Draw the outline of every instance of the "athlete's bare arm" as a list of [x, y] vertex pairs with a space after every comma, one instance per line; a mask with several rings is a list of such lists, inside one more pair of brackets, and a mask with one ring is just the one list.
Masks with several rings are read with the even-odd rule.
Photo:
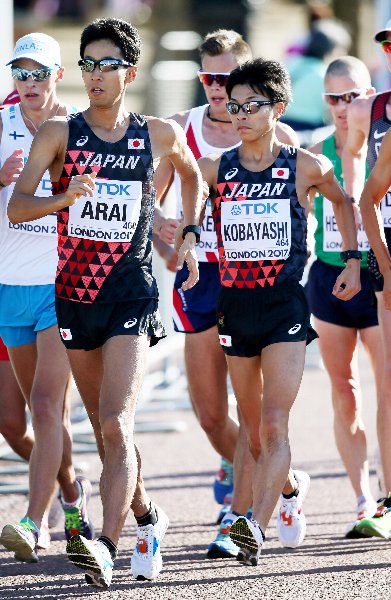
[[[315, 188], [333, 203], [333, 208], [337, 225], [343, 239], [343, 247], [347, 250], [357, 249], [357, 236], [352, 204], [350, 198], [343, 189], [335, 177], [331, 161], [322, 154], [315, 155], [301, 148], [298, 152], [296, 186], [298, 198], [303, 207], [308, 209], [309, 195], [311, 188]], [[333, 294], [342, 300], [350, 300], [360, 289], [360, 262], [356, 259], [350, 259], [345, 268], [337, 279], [333, 289]]]
[[380, 202], [386, 193], [391, 183], [391, 130], [388, 130], [383, 139], [378, 157], [366, 183], [361, 197], [360, 204], [363, 223], [370, 245], [374, 252], [381, 272], [384, 278], [383, 296], [386, 308], [391, 310], [391, 258], [384, 237], [384, 230], [379, 209]]
[[[15, 150], [4, 162], [0, 167], [0, 183], [2, 186], [7, 186], [14, 182], [18, 177], [22, 170], [24, 165], [23, 156], [23, 149], [21, 148]], [[2, 143], [3, 123], [1, 117], [1, 111], [0, 113], [0, 144]]]
[[210, 196], [213, 203], [213, 193], [217, 188], [217, 181], [218, 171], [221, 159], [221, 154], [216, 154], [214, 155], [209, 155], [205, 157], [201, 157], [198, 161], [199, 168], [200, 168], [203, 179], [205, 185], [209, 188]]
[[79, 175], [72, 178], [66, 193], [47, 197], [39, 197], [34, 195], [40, 181], [45, 171], [49, 169], [52, 180], [56, 181], [60, 178], [68, 136], [68, 125], [65, 118], [58, 118], [44, 122], [35, 136], [26, 165], [17, 181], [8, 206], [8, 217], [12, 223], [17, 223], [34, 220], [75, 203], [81, 195], [92, 195], [94, 186], [93, 180], [96, 175]]
[[[153, 156], [156, 161], [168, 159], [177, 171], [181, 181], [183, 212], [183, 226], [199, 223], [202, 206], [202, 177], [194, 156], [187, 144], [186, 137], [183, 130], [175, 121], [159, 119], [151, 117], [148, 121]], [[188, 233], [178, 252], [178, 269], [182, 268], [185, 257], [189, 270], [189, 277], [182, 286], [184, 290], [189, 289], [198, 281], [198, 265], [195, 253], [195, 237], [194, 233]]]
[[369, 134], [371, 109], [374, 98], [374, 95], [369, 98], [358, 98], [351, 103], [348, 108], [348, 133], [347, 140], [342, 152], [342, 167], [344, 179], [344, 186], [349, 196], [358, 199], [364, 186], [366, 170], [365, 163], [367, 152], [367, 142]]

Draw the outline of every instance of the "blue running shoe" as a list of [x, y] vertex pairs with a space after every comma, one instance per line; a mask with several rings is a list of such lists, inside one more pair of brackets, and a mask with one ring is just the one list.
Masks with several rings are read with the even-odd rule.
[[222, 520], [215, 540], [208, 546], [207, 557], [212, 559], [221, 558], [234, 558], [237, 556], [239, 549], [231, 539], [229, 534], [232, 524], [237, 518], [237, 516], [231, 513], [227, 513]]
[[226, 495], [232, 493], [233, 487], [233, 465], [228, 461], [222, 457], [221, 462], [220, 468], [216, 474], [213, 487], [214, 491], [214, 495], [215, 499], [218, 504], [224, 504], [224, 499]]

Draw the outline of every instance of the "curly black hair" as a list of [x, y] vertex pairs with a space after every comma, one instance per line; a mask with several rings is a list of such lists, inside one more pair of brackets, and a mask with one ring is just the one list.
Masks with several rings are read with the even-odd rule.
[[113, 18], [103, 18], [95, 20], [85, 27], [81, 35], [80, 48], [80, 55], [83, 59], [86, 46], [92, 42], [105, 39], [110, 41], [121, 50], [124, 60], [135, 66], [138, 62], [140, 56], [141, 44], [141, 40], [137, 29], [125, 20]]
[[264, 95], [270, 100], [274, 102], [282, 102], [286, 105], [290, 102], [292, 97], [290, 76], [284, 65], [280, 62], [272, 60], [266, 60], [261, 58], [257, 58], [246, 62], [233, 70], [229, 76], [226, 87], [226, 91], [229, 98], [231, 98], [231, 93], [234, 86], [239, 85], [247, 85], [256, 93]]

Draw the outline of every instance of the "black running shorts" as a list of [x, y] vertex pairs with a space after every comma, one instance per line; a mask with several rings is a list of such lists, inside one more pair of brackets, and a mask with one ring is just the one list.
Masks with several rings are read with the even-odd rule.
[[94, 303], [90, 304], [65, 300], [56, 297], [56, 309], [58, 325], [61, 338], [67, 349], [75, 349], [92, 350], [103, 346], [106, 341], [112, 337], [120, 335], [135, 335], [139, 336], [145, 334], [150, 337], [150, 346], [155, 345], [158, 341], [166, 336], [160, 317], [157, 299], [146, 299], [128, 302], [108, 303]]
[[327, 264], [318, 259], [312, 264], [305, 289], [311, 312], [316, 317], [325, 322], [348, 328], [361, 329], [378, 325], [377, 310], [371, 285], [368, 269], [361, 269], [360, 275], [361, 281], [361, 291], [348, 301], [343, 301], [333, 295], [332, 291], [336, 280], [344, 268]]
[[289, 281], [272, 288], [243, 289], [222, 287], [220, 293], [217, 306], [217, 320], [220, 343], [225, 353], [232, 356], [251, 357], [260, 355], [263, 348], [275, 343], [304, 341], [308, 344], [318, 336], [310, 324], [310, 312], [303, 288], [297, 281]]

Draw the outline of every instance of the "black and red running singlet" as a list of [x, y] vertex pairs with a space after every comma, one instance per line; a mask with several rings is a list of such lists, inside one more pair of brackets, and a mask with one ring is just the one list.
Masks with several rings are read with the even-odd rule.
[[217, 189], [213, 212], [218, 241], [220, 274], [222, 286], [242, 288], [270, 287], [288, 280], [300, 280], [307, 260], [307, 222], [304, 208], [299, 203], [296, 192], [296, 169], [297, 149], [290, 146], [282, 146], [279, 155], [270, 167], [260, 172], [250, 172], [239, 163], [238, 147], [222, 154], [218, 175]]
[[142, 116], [131, 113], [129, 127], [123, 139], [114, 143], [106, 142], [97, 137], [87, 124], [81, 112], [68, 117], [69, 135], [65, 160], [60, 180], [52, 184], [54, 194], [65, 193], [72, 177], [78, 174], [96, 172], [94, 195], [82, 197], [72, 206], [58, 212], [58, 251], [59, 257], [56, 278], [56, 294], [59, 298], [85, 303], [123, 301], [157, 297], [157, 286], [152, 274], [152, 229], [155, 194], [153, 186], [153, 167], [151, 147], [146, 119]]

